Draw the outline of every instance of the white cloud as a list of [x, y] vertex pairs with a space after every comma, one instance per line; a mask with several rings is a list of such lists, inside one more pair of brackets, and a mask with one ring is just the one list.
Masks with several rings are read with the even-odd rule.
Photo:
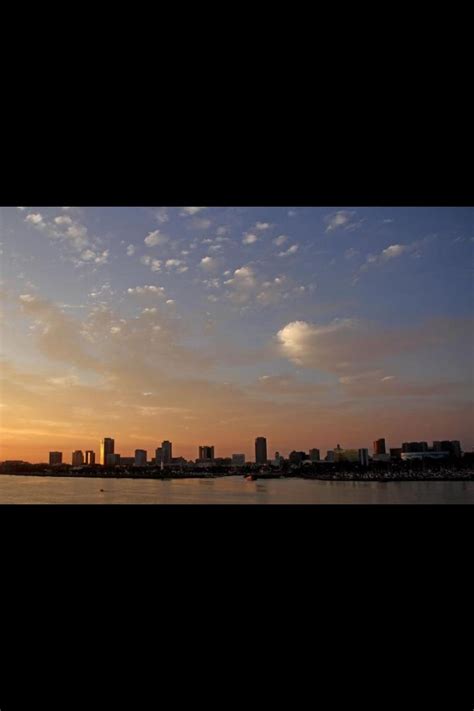
[[168, 299], [167, 301], [166, 299], [166, 304], [172, 305], [176, 302], [172, 299]]
[[196, 214], [200, 211], [206, 209], [205, 207], [183, 207], [182, 210], [181, 215], [184, 216], [191, 216]]
[[30, 294], [23, 294], [19, 297], [22, 302], [26, 303], [30, 303], [35, 301], [35, 296], [34, 296]]
[[298, 245], [294, 244], [285, 251], [279, 253], [278, 256], [281, 257], [289, 256], [296, 253], [298, 249]]
[[352, 219], [356, 216], [356, 211], [340, 210], [325, 216], [324, 221], [327, 225], [326, 232], [342, 229], [351, 231], [357, 229], [366, 219], [358, 220]]
[[129, 257], [130, 256], [134, 255], [136, 249], [135, 245], [131, 244], [130, 244], [127, 246], [126, 253]]
[[242, 243], [247, 245], [255, 243], [258, 239], [258, 237], [254, 234], [250, 233], [246, 233], [242, 239]]
[[419, 242], [415, 242], [407, 245], [399, 244], [391, 245], [378, 254], [370, 254], [367, 256], [366, 263], [363, 267], [365, 269], [369, 266], [376, 266], [381, 265], [392, 259], [399, 257], [404, 254], [414, 252], [419, 247], [420, 243]]
[[288, 237], [287, 236], [282, 234], [274, 239], [273, 242], [274, 244], [278, 246], [282, 246], [288, 239]]
[[156, 210], [155, 216], [158, 222], [162, 224], [167, 222], [169, 221], [169, 217], [167, 213], [167, 208], [165, 207], [161, 207]]
[[99, 256], [98, 254], [94, 260], [94, 263], [98, 264], [102, 264], [107, 263], [109, 254], [109, 250], [104, 250]]
[[162, 295], [164, 292], [164, 287], [159, 287], [155, 285], [145, 285], [143, 286], [139, 286], [127, 289], [127, 293], [134, 295], [150, 294], [157, 295]]
[[39, 213], [30, 213], [25, 219], [25, 221], [35, 225], [40, 225], [43, 221], [43, 216]]
[[224, 236], [229, 233], [229, 228], [226, 226], [221, 226], [217, 228], [216, 233], [219, 236]]
[[149, 255], [145, 255], [140, 258], [140, 262], [145, 265], [150, 265], [151, 263], [151, 258]]
[[256, 222], [254, 230], [255, 229], [259, 231], [264, 231], [270, 228], [271, 227], [270, 223], [264, 222]]
[[168, 237], [162, 234], [160, 234], [160, 230], [156, 230], [151, 232], [145, 237], [144, 242], [148, 247], [154, 247], [152, 246], [162, 245], [168, 242]]
[[209, 271], [216, 269], [218, 265], [218, 261], [214, 258], [209, 256], [205, 256], [207, 257], [202, 258], [200, 264], [201, 267]]
[[276, 334], [282, 353], [291, 361], [298, 365], [318, 367], [319, 366], [342, 367], [346, 365], [342, 360], [342, 354], [346, 353], [345, 344], [349, 336], [355, 329], [356, 323], [350, 319], [337, 319], [325, 326], [299, 321], [290, 322]]
[[81, 259], [85, 261], [89, 261], [95, 259], [96, 255], [97, 254], [93, 251], [89, 249], [88, 249], [81, 253]]
[[153, 259], [152, 261], [151, 259], [151, 270], [154, 272], [159, 272], [161, 269], [162, 261], [157, 259]]
[[72, 219], [68, 216], [59, 216], [54, 219], [55, 223], [59, 225], [71, 225], [72, 223]]

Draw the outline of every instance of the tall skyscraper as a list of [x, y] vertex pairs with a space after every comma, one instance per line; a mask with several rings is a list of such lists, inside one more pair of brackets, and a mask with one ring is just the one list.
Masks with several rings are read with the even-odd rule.
[[84, 460], [83, 453], [81, 450], [77, 450], [73, 452], [72, 457], [72, 466], [81, 466], [84, 464]]
[[114, 439], [106, 437], [107, 438], [102, 439], [100, 443], [100, 464], [107, 465], [108, 461], [107, 459], [107, 455], [114, 454], [114, 443], [115, 445]]
[[172, 443], [169, 441], [164, 441], [163, 440], [161, 450], [162, 448], [162, 460], [163, 464], [170, 464], [172, 460]]
[[267, 442], [265, 437], [257, 437], [255, 441], [255, 460], [257, 464], [265, 464], [267, 461]]
[[155, 464], [160, 465], [162, 461], [162, 448], [160, 447], [155, 449]]
[[385, 455], [386, 453], [386, 445], [385, 440], [386, 439], [382, 438], [373, 442], [373, 452], [375, 456], [381, 455]]
[[88, 465], [94, 465], [95, 463], [95, 452], [91, 450], [86, 450], [85, 453], [85, 464]]
[[208, 460], [213, 460], [214, 458], [214, 446], [199, 446], [199, 459]]
[[369, 456], [368, 449], [366, 448], [362, 448], [358, 450], [359, 465], [366, 467], [369, 465]]
[[135, 452], [134, 462], [135, 466], [146, 466], [147, 462], [147, 452], [146, 450], [136, 449]]
[[62, 452], [54, 451], [53, 452], [49, 452], [49, 464], [52, 465], [57, 465], [62, 464]]
[[310, 459], [312, 462], [319, 461], [320, 461], [320, 450], [316, 448], [312, 448], [314, 449], [310, 449], [309, 452]]

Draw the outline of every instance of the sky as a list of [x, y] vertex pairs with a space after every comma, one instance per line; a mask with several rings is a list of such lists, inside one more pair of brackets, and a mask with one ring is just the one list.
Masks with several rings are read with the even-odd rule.
[[66, 463], [75, 449], [98, 451], [101, 437], [114, 437], [116, 452], [128, 457], [138, 448], [147, 450], [150, 459], [163, 440], [173, 441], [173, 456], [196, 459], [199, 445], [214, 445], [216, 457], [242, 453], [253, 460], [255, 437], [266, 435], [269, 455], [297, 450], [367, 447], [382, 436], [391, 448], [411, 440], [459, 439], [465, 451], [473, 450], [473, 280], [474, 224], [472, 208], [286, 207], [0, 207], [0, 378], [0, 458], [47, 462], [49, 450], [63, 451]]

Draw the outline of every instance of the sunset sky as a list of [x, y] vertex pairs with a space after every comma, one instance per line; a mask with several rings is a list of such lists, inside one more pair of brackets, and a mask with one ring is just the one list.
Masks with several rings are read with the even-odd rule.
[[0, 459], [47, 461], [49, 450], [61, 450], [67, 463], [74, 449], [99, 451], [99, 440], [106, 435], [115, 438], [115, 451], [129, 457], [137, 447], [148, 450], [149, 459], [164, 439], [173, 441], [173, 455], [196, 459], [198, 445], [214, 445], [216, 457], [242, 452], [253, 460], [255, 436], [267, 436], [269, 455], [318, 447], [324, 455], [333, 446], [372, 448], [372, 441], [383, 436], [392, 448], [407, 440], [459, 439], [465, 451], [473, 449], [473, 210], [468, 208], [290, 207], [156, 207], [124, 208], [46, 207], [0, 207], [1, 313]]

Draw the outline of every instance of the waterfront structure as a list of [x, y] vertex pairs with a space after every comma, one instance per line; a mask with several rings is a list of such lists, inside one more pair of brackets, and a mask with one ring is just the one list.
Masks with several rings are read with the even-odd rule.
[[309, 450], [309, 457], [312, 462], [320, 461], [320, 450], [316, 448], [313, 448]]
[[390, 448], [390, 457], [393, 459], [401, 459], [402, 449], [403, 448]]
[[402, 452], [401, 457], [402, 461], [407, 461], [417, 459], [422, 460], [427, 459], [431, 459], [435, 460], [447, 458], [449, 457], [449, 452], [443, 451], [428, 451], [424, 450], [422, 451]]
[[111, 453], [107, 453], [105, 460], [105, 465], [108, 466], [114, 466], [119, 465], [121, 460], [120, 455], [121, 454]]
[[124, 457], [120, 456], [120, 459], [119, 464], [122, 466], [133, 466], [135, 463], [135, 458], [134, 456], [130, 457]]
[[82, 466], [84, 463], [84, 458], [83, 453], [81, 450], [77, 450], [73, 452], [72, 457], [72, 466]]
[[374, 441], [373, 444], [373, 450], [374, 456], [383, 455], [387, 454], [386, 453], [386, 447], [385, 438], [381, 438], [379, 439]]
[[358, 460], [360, 465], [366, 467], [369, 465], [369, 456], [368, 449], [366, 448], [362, 448], [358, 450]]
[[154, 463], [157, 465], [161, 465], [162, 461], [162, 449], [161, 447], [157, 447], [155, 451], [155, 459]]
[[100, 441], [100, 465], [107, 465], [109, 460], [108, 456], [114, 454], [114, 450], [115, 444], [114, 439], [106, 437]]
[[450, 441], [446, 440], [444, 441], [433, 441], [433, 451], [444, 451], [457, 458], [461, 458], [461, 446], [459, 441]]
[[199, 459], [202, 460], [210, 460], [210, 461], [214, 460], [214, 446], [199, 446]]
[[85, 453], [85, 464], [88, 465], [95, 465], [95, 452], [91, 450], [86, 450]]
[[147, 462], [147, 452], [146, 450], [136, 449], [135, 451], [134, 464], [136, 466], [146, 466]]
[[267, 464], [267, 441], [265, 437], [257, 437], [255, 441], [255, 460], [257, 464]]
[[428, 451], [428, 447], [427, 442], [423, 441], [424, 442], [404, 442], [402, 445], [402, 453], [413, 453], [424, 452]]
[[163, 440], [161, 450], [162, 448], [162, 462], [164, 465], [173, 463], [172, 462], [172, 443], [169, 441], [164, 441]]
[[241, 453], [235, 453], [237, 454], [232, 454], [231, 463], [232, 461], [232, 466], [244, 466], [245, 464], [245, 454]]
[[51, 451], [53, 452], [49, 452], [49, 464], [52, 465], [58, 465], [62, 464], [62, 452], [56, 451]]

